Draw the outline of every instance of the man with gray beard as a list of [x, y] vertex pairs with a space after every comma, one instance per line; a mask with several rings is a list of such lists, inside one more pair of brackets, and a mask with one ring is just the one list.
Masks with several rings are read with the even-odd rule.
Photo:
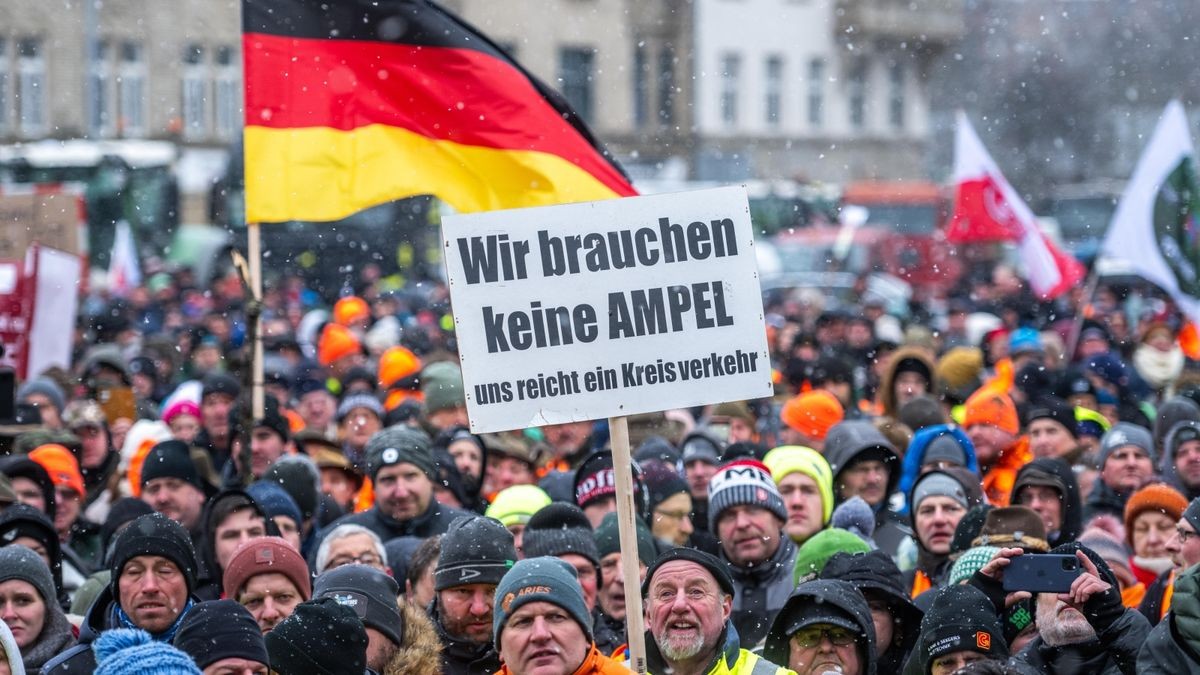
[[648, 672], [678, 675], [702, 675], [708, 673], [720, 673], [730, 675], [786, 675], [792, 672], [742, 648], [731, 620], [734, 584], [724, 564], [712, 555], [694, 549], [676, 548], [661, 554], [648, 569], [642, 587], [646, 623], [651, 637], [647, 645]]
[[1041, 593], [1037, 596], [1036, 621], [1039, 635], [1015, 657], [1014, 664], [1022, 673], [1086, 673], [1090, 675], [1135, 674], [1138, 651], [1149, 635], [1150, 627], [1144, 616], [1135, 610], [1123, 607], [1118, 581], [1104, 560], [1092, 550], [1075, 541], [1050, 550], [1054, 554], [1076, 555], [1082, 570], [1067, 594]]

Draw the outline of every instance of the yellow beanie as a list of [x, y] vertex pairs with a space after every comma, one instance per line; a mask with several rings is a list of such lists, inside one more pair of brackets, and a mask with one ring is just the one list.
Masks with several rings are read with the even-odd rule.
[[770, 471], [777, 486], [784, 477], [793, 472], [800, 472], [809, 477], [816, 483], [822, 499], [823, 515], [823, 523], [827, 524], [831, 516], [834, 501], [832, 488], [833, 478], [831, 469], [825, 458], [815, 450], [802, 446], [782, 446], [769, 451], [762, 462]]

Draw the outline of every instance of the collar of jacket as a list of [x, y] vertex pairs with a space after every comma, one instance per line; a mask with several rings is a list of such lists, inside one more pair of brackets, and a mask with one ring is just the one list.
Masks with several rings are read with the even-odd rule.
[[771, 578], [783, 568], [789, 576], [793, 573], [792, 567], [787, 564], [797, 550], [796, 544], [781, 529], [780, 536], [780, 545], [772, 556], [762, 563], [749, 567], [744, 567], [733, 564], [726, 556], [723, 547], [721, 551], [721, 559], [726, 562], [731, 575], [736, 581], [746, 583], [759, 583]]
[[[704, 672], [709, 673], [714, 671], [722, 661], [725, 665], [727, 670], [733, 670], [740, 656], [741, 649], [739, 636], [731, 620], [727, 620], [718, 641], [720, 648], [706, 667]], [[660, 652], [656, 640], [648, 629], [645, 634], [647, 657], [647, 671], [653, 673], [670, 672], [667, 662]]]
[[492, 643], [479, 644], [453, 636], [446, 632], [440, 614], [440, 609], [436, 596], [430, 606], [431, 610], [431, 617], [439, 638], [443, 645], [443, 652], [457, 660], [472, 662], [486, 657], [493, 648]]

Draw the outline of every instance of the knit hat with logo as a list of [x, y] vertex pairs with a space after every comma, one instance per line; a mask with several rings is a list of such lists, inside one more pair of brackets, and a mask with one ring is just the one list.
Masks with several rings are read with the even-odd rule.
[[440, 553], [434, 575], [435, 590], [439, 591], [468, 584], [498, 584], [517, 559], [513, 535], [497, 520], [482, 516], [464, 516], [455, 519], [442, 537]]
[[740, 459], [723, 466], [711, 477], [709, 484], [709, 523], [710, 531], [716, 532], [716, 525], [723, 511], [738, 505], [752, 505], [767, 509], [773, 513], [781, 520], [786, 522], [788, 517], [786, 508], [770, 471], [762, 462], [750, 459]]

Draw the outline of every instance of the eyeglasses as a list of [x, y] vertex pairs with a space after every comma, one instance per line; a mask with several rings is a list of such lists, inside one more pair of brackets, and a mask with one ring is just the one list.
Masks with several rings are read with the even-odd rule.
[[855, 633], [840, 627], [816, 625], [804, 628], [793, 634], [792, 641], [800, 648], [812, 648], [819, 645], [823, 637], [827, 637], [834, 646], [846, 646], [854, 643], [857, 637]]
[[675, 511], [655, 510], [654, 513], [662, 517], [680, 521], [686, 518], [690, 518], [691, 513], [684, 511]]
[[1176, 532], [1181, 544], [1186, 544], [1189, 538], [1193, 537], [1200, 536], [1200, 533], [1193, 531], [1187, 531], [1182, 528], [1177, 527]]
[[331, 560], [325, 569], [330, 569], [354, 563], [372, 566], [380, 565], [382, 562], [381, 558], [375, 553], [364, 553], [356, 556], [340, 556]]

